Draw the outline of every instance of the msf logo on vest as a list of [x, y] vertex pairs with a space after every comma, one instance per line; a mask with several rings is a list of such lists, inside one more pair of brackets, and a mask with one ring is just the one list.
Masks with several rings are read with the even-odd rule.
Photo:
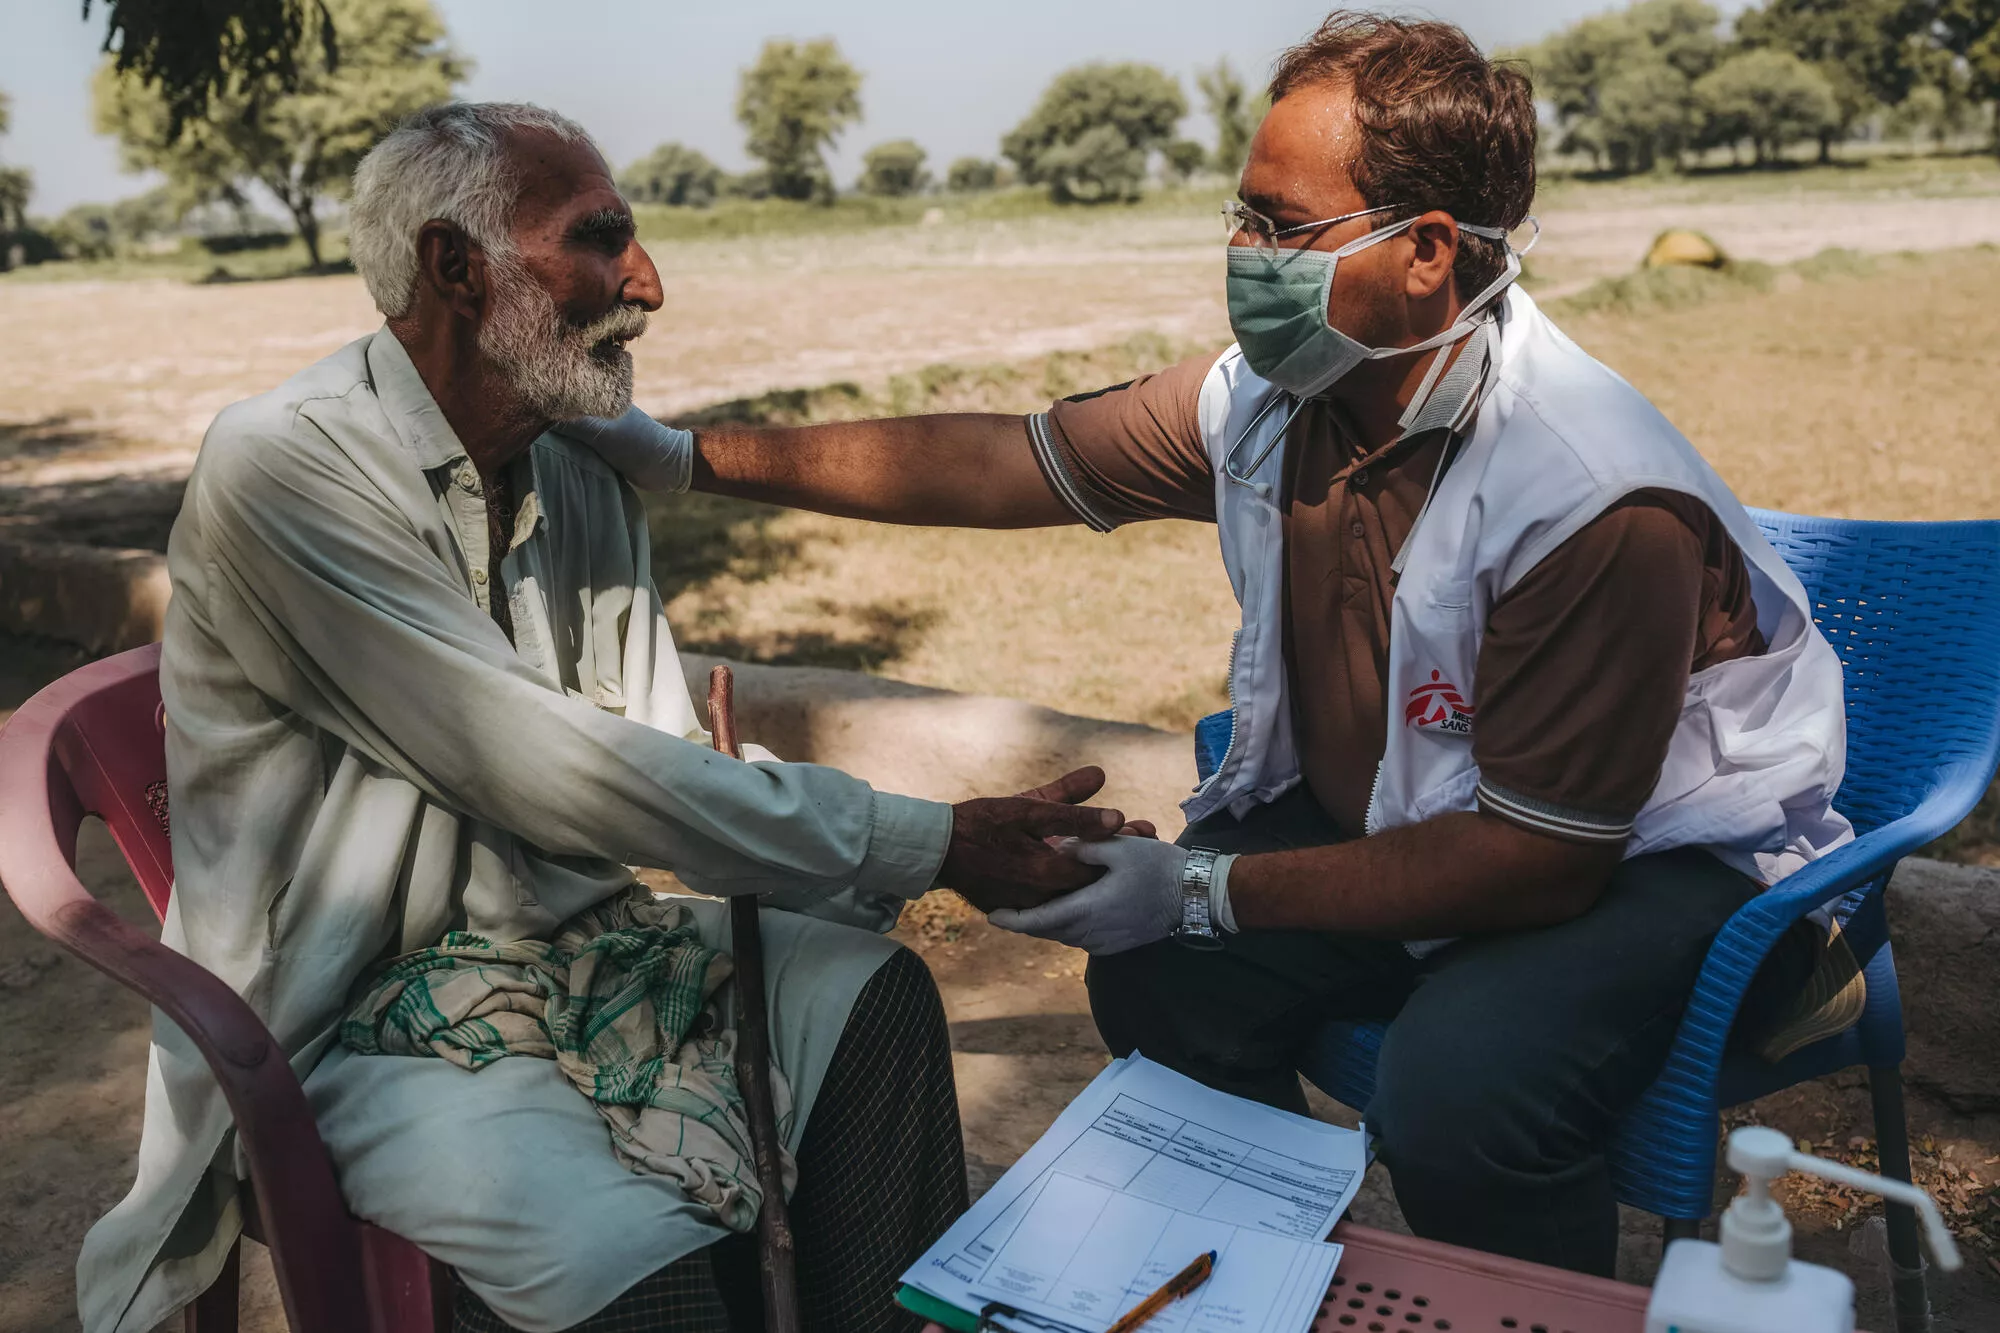
[[1471, 735], [1474, 708], [1463, 697], [1455, 685], [1442, 679], [1439, 670], [1431, 670], [1429, 681], [1412, 690], [1405, 711], [1406, 724], [1415, 728], [1462, 735]]

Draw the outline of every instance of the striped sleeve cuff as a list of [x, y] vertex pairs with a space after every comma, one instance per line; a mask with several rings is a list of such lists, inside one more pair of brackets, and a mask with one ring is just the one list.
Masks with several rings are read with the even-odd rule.
[[1046, 413], [1035, 413], [1026, 417], [1028, 434], [1036, 460], [1046, 480], [1058, 499], [1086, 525], [1100, 533], [1112, 531], [1118, 524], [1094, 504], [1069, 467], [1055, 441], [1054, 432]]
[[1566, 808], [1553, 803], [1513, 793], [1482, 780], [1476, 790], [1477, 805], [1481, 810], [1535, 832], [1570, 841], [1604, 844], [1621, 844], [1629, 838], [1635, 825], [1632, 819], [1616, 819]]

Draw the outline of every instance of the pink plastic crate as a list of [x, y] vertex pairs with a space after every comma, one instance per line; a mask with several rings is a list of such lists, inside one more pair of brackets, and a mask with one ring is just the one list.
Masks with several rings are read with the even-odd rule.
[[[1331, 1238], [1346, 1247], [1326, 1301], [1312, 1327], [1312, 1333], [1642, 1333], [1648, 1289], [1342, 1223]], [[933, 1323], [924, 1333], [944, 1333]]]
[[1342, 1223], [1331, 1238], [1346, 1247], [1327, 1300], [1312, 1328], [1318, 1333], [1641, 1333], [1649, 1289]]

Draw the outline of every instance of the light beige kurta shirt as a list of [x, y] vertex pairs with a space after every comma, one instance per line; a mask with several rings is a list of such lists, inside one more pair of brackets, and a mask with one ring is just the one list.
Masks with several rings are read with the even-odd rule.
[[[176, 884], [162, 939], [225, 979], [269, 1025], [303, 1078], [324, 1055], [354, 980], [371, 964], [463, 928], [500, 940], [547, 936], [565, 918], [631, 883], [627, 863], [666, 868], [705, 894], [773, 893], [775, 904], [882, 929], [934, 880], [950, 833], [949, 807], [884, 793], [828, 767], [733, 761], [706, 748], [652, 580], [646, 520], [632, 491], [588, 449], [550, 433], [513, 466], [519, 521], [495, 587], [489, 587], [487, 517], [479, 477], [401, 345], [385, 328], [348, 346], [269, 393], [226, 408], [207, 434], [168, 548], [172, 587], [162, 663]], [[240, 1227], [228, 1107], [191, 1042], [156, 1014], [137, 1184], [88, 1235], [79, 1264], [80, 1313], [87, 1333], [149, 1328], [212, 1281]], [[773, 1017], [817, 1036], [822, 1058], [847, 1017], [844, 1001]], [[511, 645], [487, 611], [490, 595], [508, 596], [516, 642]], [[825, 1067], [788, 1071], [803, 1109]]]

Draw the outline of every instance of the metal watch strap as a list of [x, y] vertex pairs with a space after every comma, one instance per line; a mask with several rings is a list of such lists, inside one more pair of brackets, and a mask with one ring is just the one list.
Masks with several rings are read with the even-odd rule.
[[1224, 941], [1211, 920], [1210, 892], [1213, 869], [1219, 854], [1212, 849], [1196, 848], [1188, 853], [1181, 874], [1182, 908], [1180, 924], [1172, 936], [1181, 943], [1197, 949], [1220, 949]]

